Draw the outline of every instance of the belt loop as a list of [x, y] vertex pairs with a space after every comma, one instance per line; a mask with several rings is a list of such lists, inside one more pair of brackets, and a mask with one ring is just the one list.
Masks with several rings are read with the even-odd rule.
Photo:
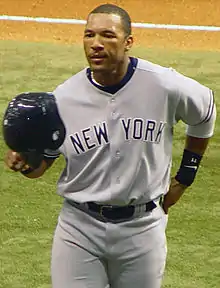
[[146, 204], [137, 204], [136, 206], [135, 204], [134, 215], [132, 216], [138, 217], [136, 216], [140, 216], [145, 213], [146, 208]]

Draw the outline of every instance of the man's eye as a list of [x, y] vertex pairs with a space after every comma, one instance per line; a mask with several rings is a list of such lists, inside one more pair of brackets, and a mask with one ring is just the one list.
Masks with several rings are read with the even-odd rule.
[[102, 35], [106, 38], [111, 39], [117, 37], [113, 34], [107, 34], [109, 33]]
[[86, 33], [83, 35], [87, 38], [90, 38], [94, 36], [92, 33]]

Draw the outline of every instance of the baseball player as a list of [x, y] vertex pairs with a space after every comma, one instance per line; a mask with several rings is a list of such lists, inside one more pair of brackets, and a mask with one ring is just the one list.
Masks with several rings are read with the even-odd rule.
[[[200, 162], [208, 144], [209, 139], [213, 134], [216, 112], [213, 94], [210, 89], [172, 69], [163, 67], [128, 55], [133, 43], [131, 32], [131, 19], [126, 11], [115, 5], [105, 4], [94, 9], [88, 16], [83, 39], [85, 53], [89, 66], [70, 78], [54, 90], [59, 112], [66, 129], [65, 141], [57, 151], [47, 150], [44, 155], [44, 159], [38, 168], [22, 168], [27, 164], [18, 153], [11, 151], [7, 152], [6, 163], [12, 169], [21, 172], [30, 178], [40, 177], [60, 154], [64, 155], [67, 164], [58, 181], [58, 194], [65, 198], [55, 232], [52, 253], [52, 288], [79, 288], [83, 287], [98, 288], [160, 288], [164, 271], [167, 251], [165, 231], [169, 208], [177, 202], [184, 192], [194, 181]], [[172, 148], [173, 128], [178, 121], [183, 121], [186, 125], [186, 139], [180, 166], [175, 176], [169, 180], [172, 160]], [[19, 169], [14, 167], [18, 162], [21, 164]]]

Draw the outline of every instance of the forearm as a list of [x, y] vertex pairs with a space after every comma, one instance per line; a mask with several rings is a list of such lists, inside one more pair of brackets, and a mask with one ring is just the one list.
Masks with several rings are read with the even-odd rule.
[[213, 112], [208, 122], [207, 121], [195, 126], [187, 126], [187, 133], [186, 137], [184, 150], [181, 163], [180, 169], [179, 169], [175, 178], [178, 182], [187, 186], [190, 186], [193, 182], [199, 167], [200, 162], [202, 159], [202, 157], [206, 150], [210, 139], [214, 132], [214, 128], [216, 116], [216, 111], [215, 106]]
[[202, 156], [204, 154], [209, 142], [210, 138], [200, 138], [189, 136], [187, 134], [185, 144], [185, 149], [198, 154]]
[[23, 175], [28, 178], [31, 178], [32, 179], [41, 177], [52, 164], [53, 162], [53, 160], [43, 160], [38, 168], [34, 169], [28, 168], [30, 167], [26, 167], [24, 170], [24, 172], [21, 171], [22, 175]]
[[185, 142], [185, 148], [186, 152], [184, 151], [182, 160], [180, 168], [176, 174], [175, 178], [172, 178], [169, 190], [166, 196], [165, 195], [163, 206], [165, 213], [169, 213], [168, 212], [169, 207], [175, 204], [181, 197], [184, 193], [187, 187], [192, 184], [196, 175], [197, 170], [199, 166], [199, 163], [207, 147], [210, 138], [200, 138], [189, 136], [187, 134]]

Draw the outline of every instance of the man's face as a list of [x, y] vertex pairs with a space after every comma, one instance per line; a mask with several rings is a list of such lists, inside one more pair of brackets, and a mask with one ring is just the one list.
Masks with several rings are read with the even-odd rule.
[[126, 37], [121, 19], [119, 15], [98, 13], [96, 14], [91, 14], [88, 19], [84, 34], [84, 48], [87, 59], [89, 64], [92, 71], [97, 72], [110, 72], [116, 70], [120, 64], [124, 61], [126, 52], [131, 46], [133, 41], [131, 36]]

